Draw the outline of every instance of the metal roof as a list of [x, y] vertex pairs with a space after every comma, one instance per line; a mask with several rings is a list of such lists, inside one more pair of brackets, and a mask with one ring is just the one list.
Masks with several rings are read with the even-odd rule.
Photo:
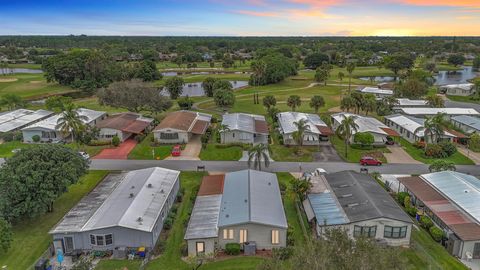
[[387, 218], [412, 223], [410, 218], [397, 204], [393, 199], [370, 175], [351, 171], [344, 171], [325, 175], [325, 176], [335, 196], [350, 222], [354, 222], [380, 218]]
[[480, 131], [480, 118], [470, 116], [466, 115], [462, 115], [458, 116], [455, 116], [450, 119], [453, 121], [455, 121], [462, 124], [470, 127], [478, 131]]
[[308, 194], [308, 199], [312, 207], [316, 219], [318, 224], [323, 225], [336, 225], [349, 223], [349, 221], [341, 206], [338, 203], [334, 195], [328, 191], [324, 193]]
[[323, 126], [327, 127], [326, 123], [316, 114], [312, 114], [297, 112], [283, 112], [277, 114], [278, 121], [282, 130], [284, 134], [289, 134], [297, 131], [298, 130], [294, 122], [298, 122], [302, 119], [306, 121], [306, 124], [309, 128], [309, 132], [317, 134], [322, 134], [320, 130], [316, 126]]
[[[77, 222], [67, 218], [69, 214], [66, 215], [64, 219], [70, 220], [71, 225], [63, 229], [64, 232], [75, 232], [88, 231], [116, 226], [129, 228], [142, 231], [151, 232], [161, 212], [165, 203], [175, 184], [179, 179], [180, 172], [168, 169], [157, 167], [149, 168], [132, 171], [125, 173], [119, 183], [114, 186], [109, 185], [110, 188], [103, 188], [98, 191], [94, 190], [100, 198], [101, 203], [91, 199], [86, 202], [94, 204], [83, 213], [81, 211]], [[62, 222], [50, 233], [56, 233], [62, 230], [58, 229], [64, 227]]]
[[426, 100], [413, 100], [406, 98], [397, 98], [398, 104], [394, 106], [411, 106], [426, 107], [428, 106]]
[[366, 87], [357, 90], [363, 93], [379, 94], [384, 95], [393, 95], [393, 90], [382, 89], [375, 87]]
[[208, 195], [206, 196], [197, 196], [194, 207], [192, 211], [184, 239], [188, 240], [189, 239], [212, 238], [218, 236], [218, 227], [217, 227], [222, 197], [222, 195]]
[[479, 223], [480, 221], [480, 180], [473, 176], [451, 171], [444, 171], [421, 175], [422, 180], [423, 179], [451, 201], [472, 217]]
[[254, 223], [274, 226], [277, 227], [287, 228], [287, 223], [279, 187], [276, 174], [252, 170], [241, 170], [243, 171], [232, 172], [225, 175], [223, 195], [221, 205], [219, 221], [218, 227], [247, 223]]
[[466, 83], [462, 84], [456, 84], [444, 85], [439, 88], [446, 89], [452, 89], [456, 88], [469, 91], [473, 89], [475, 85], [472, 83]]
[[[405, 129], [413, 134], [415, 134], [416, 129], [424, 126], [425, 119], [421, 118], [417, 118], [412, 116], [408, 116], [400, 114], [393, 114], [395, 115], [385, 116], [386, 119], [388, 119], [394, 123]], [[445, 136], [453, 137], [457, 137], [457, 136], [447, 131], [443, 131]], [[417, 136], [422, 137], [424, 136], [424, 131], [425, 130], [421, 129], [416, 133]]]
[[344, 117], [354, 116], [355, 118], [355, 122], [358, 126], [358, 128], [357, 132], [370, 132], [386, 135], [388, 135], [389, 134], [382, 129], [385, 128], [391, 129], [383, 123], [376, 119], [371, 117], [367, 117], [354, 114], [345, 112], [341, 112], [341, 113], [332, 114], [332, 118], [339, 123], [343, 122]]
[[400, 109], [404, 114], [413, 115], [435, 115], [439, 113], [444, 113], [448, 115], [476, 115], [476, 116], [480, 115], [480, 113], [474, 109], [472, 108], [400, 108]]
[[0, 114], [0, 123], [4, 123], [21, 117], [30, 114], [34, 112], [32, 110], [22, 109], [18, 109], [13, 111], [7, 112], [3, 112], [5, 113]]
[[54, 113], [46, 110], [38, 110], [36, 111], [30, 111], [30, 113], [26, 114], [20, 114], [18, 115], [23, 115], [9, 121], [3, 122], [0, 125], [0, 132], [8, 132], [19, 129], [28, 125], [31, 123], [41, 120], [53, 114]]
[[238, 130], [247, 132], [252, 133], [258, 133], [255, 128], [255, 121], [265, 121], [265, 117], [260, 115], [249, 114], [241, 113], [233, 113], [229, 114], [224, 114], [223, 117], [222, 121], [222, 125], [228, 126], [229, 130]]
[[[28, 126], [22, 129], [23, 130], [34, 130], [39, 128], [42, 129], [50, 130], [54, 131], [57, 130], [56, 127], [58, 123], [58, 119], [60, 118], [62, 114], [58, 114], [53, 116], [52, 116], [43, 120]], [[77, 113], [82, 116], [86, 116], [88, 120], [83, 120], [81, 121], [85, 124], [89, 124], [95, 120], [106, 114], [106, 112], [101, 111], [97, 111], [83, 108], [79, 108], [78, 110], [77, 108]]]

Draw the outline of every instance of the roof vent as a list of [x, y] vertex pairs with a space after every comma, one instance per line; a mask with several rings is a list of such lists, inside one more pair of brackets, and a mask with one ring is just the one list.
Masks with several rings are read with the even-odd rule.
[[143, 218], [142, 217], [138, 217], [137, 220], [137, 222], [142, 222], [143, 220]]
[[150, 182], [147, 186], [148, 188], [152, 188], [153, 186]]
[[229, 214], [225, 214], [227, 215], [224, 217], [229, 218]]
[[345, 194], [340, 196], [343, 198], [351, 197], [354, 195], [352, 194]]
[[163, 194], [164, 192], [163, 188], [160, 192], [161, 193]]
[[131, 188], [132, 189], [134, 189], [136, 187], [132, 185]]
[[133, 198], [134, 196], [133, 192], [132, 194], [131, 192], [129, 195], [129, 198]]
[[359, 203], [350, 203], [352, 204], [347, 204], [347, 207], [351, 208], [359, 205]]
[[243, 201], [246, 203], [249, 201], [246, 199]]
[[464, 190], [464, 193], [469, 193], [469, 191], [468, 190]]
[[271, 184], [271, 182], [268, 182], [269, 187]]

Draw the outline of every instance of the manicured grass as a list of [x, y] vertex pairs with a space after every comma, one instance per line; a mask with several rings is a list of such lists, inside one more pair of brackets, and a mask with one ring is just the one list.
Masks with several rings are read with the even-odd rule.
[[53, 212], [42, 215], [41, 216], [19, 222], [13, 225], [13, 230], [14, 236], [12, 245], [8, 252], [0, 255], [0, 265], [7, 265], [9, 269], [15, 270], [18, 269], [29, 269], [47, 248], [52, 239], [48, 232], [82, 197], [93, 189], [104, 177], [108, 171], [91, 171], [81, 179], [80, 183], [70, 186], [69, 191], [61, 196], [55, 201]]
[[98, 98], [94, 97], [89, 97], [91, 98], [85, 98], [74, 100], [74, 104], [79, 107], [84, 108], [100, 111], [105, 111], [108, 113], [114, 113], [125, 112], [128, 110], [121, 108], [115, 108], [110, 106], [100, 105], [98, 101]]
[[[0, 158], [9, 157], [13, 156], [14, 154], [11, 150], [18, 149], [22, 149], [32, 147], [34, 147], [38, 144], [28, 144], [18, 141], [13, 141], [11, 142], [7, 142], [0, 144]], [[73, 143], [65, 144], [65, 146], [66, 146], [73, 149], [77, 151], [84, 151], [86, 152], [92, 157], [96, 155], [102, 150], [105, 148], [111, 147], [109, 146], [92, 146], [84, 145], [80, 146], [77, 144]]]
[[455, 66], [452, 65], [447, 63], [448, 62], [444, 62], [440, 63], [437, 63], [436, 66], [437, 70], [442, 71], [454, 71], [461, 70], [464, 69], [460, 66], [455, 67]]
[[202, 149], [199, 156], [201, 160], [210, 160], [215, 161], [219, 160], [238, 161], [242, 156], [243, 147], [237, 146], [223, 147], [222, 145], [213, 143], [208, 143], [205, 149]]
[[8, 64], [8, 68], [17, 68], [34, 69], [41, 69], [41, 64], [36, 64], [22, 63], [18, 63], [16, 64]]
[[409, 142], [402, 138], [401, 137], [400, 143], [401, 145], [410, 156], [416, 160], [422, 162], [422, 163], [431, 164], [436, 161], [439, 160], [443, 160], [445, 161], [454, 163], [456, 165], [474, 165], [474, 162], [470, 159], [459, 152], [458, 151], [451, 156], [447, 158], [438, 159], [432, 158], [428, 158], [424, 155], [424, 151], [421, 149], [416, 148]]
[[288, 146], [276, 144], [274, 145], [270, 145], [270, 151], [272, 159], [276, 161], [305, 162], [313, 162], [313, 153], [317, 152], [319, 151], [318, 147], [314, 146], [301, 146], [301, 153], [296, 153], [296, 148], [293, 146]]
[[127, 158], [132, 159], [145, 160], [158, 159], [162, 160], [171, 155], [172, 145], [168, 145], [152, 146], [152, 141], [153, 135], [151, 132], [141, 143], [137, 144], [135, 148], [131, 151]]
[[401, 256], [407, 260], [410, 267], [407, 269], [414, 269], [418, 270], [429, 269], [439, 269], [466, 270], [468, 268], [448, 253], [445, 248], [438, 243], [436, 243], [426, 231], [422, 229], [416, 229], [412, 228], [411, 243], [411, 247], [402, 251]]
[[101, 260], [95, 268], [95, 269], [106, 270], [126, 270], [124, 269], [132, 270], [136, 270], [140, 268], [141, 262], [140, 260], [130, 260], [132, 261], [124, 260], [120, 260], [113, 259], [109, 260]]
[[38, 74], [18, 74], [10, 75], [6, 77], [0, 75], [0, 79], [8, 78], [17, 79], [16, 81], [8, 82], [3, 82], [0, 80], [0, 96], [9, 93], [13, 93], [18, 95], [25, 99], [38, 99], [52, 95], [66, 93], [76, 91], [72, 88], [60, 85], [56, 83], [47, 83], [42, 73]]
[[453, 101], [462, 102], [471, 103], [480, 104], [480, 99], [478, 97], [472, 96], [457, 96], [447, 95], [447, 98]]
[[[364, 156], [369, 156], [372, 152], [381, 153], [389, 153], [389, 152], [388, 148], [384, 147], [379, 148], [375, 148], [368, 150], [364, 150], [353, 148], [349, 145], [347, 157], [345, 155], [345, 142], [336, 136], [332, 136], [331, 138], [331, 142], [337, 152], [345, 161], [354, 163], [358, 163], [360, 159]], [[380, 159], [383, 163], [387, 163], [387, 162], [386, 158], [382, 155]]]

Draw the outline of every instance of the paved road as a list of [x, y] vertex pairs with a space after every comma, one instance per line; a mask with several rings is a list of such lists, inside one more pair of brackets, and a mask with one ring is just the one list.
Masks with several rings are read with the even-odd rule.
[[472, 108], [480, 112], [480, 104], [463, 102], [459, 102], [450, 100], [445, 100], [445, 107], [450, 108]]
[[[237, 161], [214, 161], [176, 160], [92, 160], [91, 169], [120, 170], [131, 170], [157, 166], [184, 171], [195, 171], [198, 166], [205, 166], [206, 171], [228, 172], [240, 170], [248, 168], [247, 162]], [[358, 171], [362, 166], [353, 163], [337, 162], [301, 162], [272, 162], [266, 171], [277, 172], [298, 172], [301, 166], [301, 171], [310, 171], [318, 167], [323, 168], [329, 172], [334, 172], [346, 170], [354, 170]], [[428, 173], [428, 165], [420, 164], [387, 164], [377, 167], [367, 167], [372, 171], [377, 171], [381, 173], [396, 174], [415, 174]], [[480, 166], [468, 165], [457, 165], [457, 171], [476, 175], [480, 175]]]

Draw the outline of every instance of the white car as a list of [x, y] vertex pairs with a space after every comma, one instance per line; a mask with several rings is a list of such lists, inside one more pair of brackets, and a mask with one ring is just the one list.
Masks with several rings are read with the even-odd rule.
[[321, 168], [317, 168], [316, 170], [315, 168], [314, 174], [317, 175], [322, 175], [327, 173], [325, 169]]
[[85, 152], [78, 152], [80, 156], [86, 160], [89, 160], [90, 158], [89, 154]]

